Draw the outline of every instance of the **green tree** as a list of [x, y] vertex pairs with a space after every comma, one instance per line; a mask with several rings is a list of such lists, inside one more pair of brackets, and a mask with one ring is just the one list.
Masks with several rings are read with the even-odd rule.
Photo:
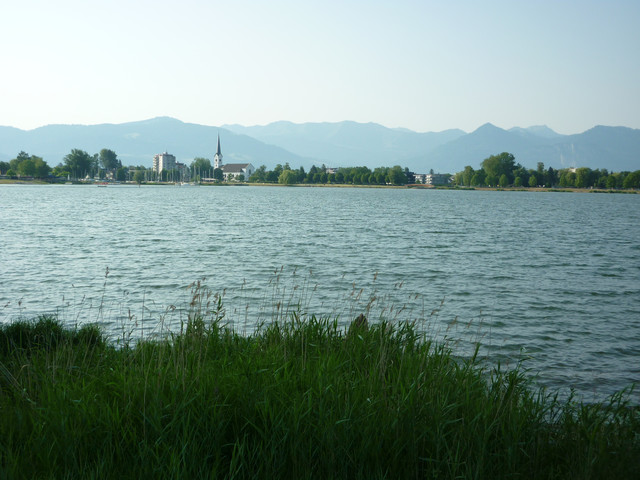
[[408, 167], [405, 167], [404, 171], [406, 179], [407, 184], [411, 184], [415, 183], [415, 176], [414, 172], [411, 172]]
[[389, 170], [388, 177], [388, 182], [394, 185], [406, 185], [407, 181], [406, 175], [403, 170], [400, 166], [396, 165]]
[[504, 174], [507, 178], [509, 183], [513, 177], [513, 172], [515, 165], [515, 158], [513, 154], [506, 152], [504, 152], [498, 155], [493, 155], [485, 159], [481, 164], [487, 175], [487, 177], [494, 177], [498, 179]]
[[377, 167], [372, 173], [374, 177], [374, 181], [370, 182], [370, 183], [374, 184], [383, 185], [386, 183], [386, 179], [388, 174], [388, 168], [386, 167]]
[[128, 172], [128, 168], [124, 167], [119, 167], [116, 171], [115, 179], [118, 181], [122, 182], [126, 181]]
[[64, 159], [65, 166], [74, 178], [83, 178], [87, 175], [91, 175], [94, 167], [94, 157], [90, 155], [85, 151], [78, 149], [72, 149], [71, 153], [65, 156]]
[[627, 173], [623, 172], [615, 172], [614, 176], [616, 180], [616, 188], [621, 189], [619, 188], [623, 188], [625, 177], [626, 179]]
[[481, 186], [486, 184], [486, 174], [484, 170], [480, 169], [475, 172], [474, 176], [477, 176], [477, 182], [474, 186]]
[[487, 174], [485, 178], [485, 184], [489, 186], [494, 186], [498, 184], [498, 180], [495, 176]]
[[51, 172], [53, 176], [60, 177], [69, 177], [70, 173], [65, 166], [61, 163], [58, 164], [58, 165], [53, 168]]
[[575, 176], [575, 186], [578, 188], [587, 188], [593, 186], [592, 181], [592, 169], [585, 167], [580, 168], [576, 169]]
[[213, 176], [216, 181], [222, 182], [224, 179], [224, 174], [222, 169], [218, 168], [215, 168], [213, 172]]
[[508, 176], [510, 183], [515, 183], [515, 178], [520, 176], [522, 184], [523, 183], [527, 185], [531, 170], [528, 170], [521, 165], [517, 163], [514, 168]]
[[256, 183], [265, 183], [266, 181], [266, 176], [267, 174], [265, 165], [261, 165], [249, 178], [249, 182]]
[[314, 165], [313, 164], [309, 171], [306, 175], [304, 181], [306, 183], [315, 183], [314, 180], [319, 172], [319, 169]]
[[628, 189], [636, 189], [640, 188], [640, 170], [638, 170], [628, 174], [625, 178], [623, 182], [623, 188]]
[[528, 185], [529, 183], [529, 187], [536, 187], [538, 184], [538, 182], [535, 174], [532, 174], [529, 178]]
[[567, 169], [560, 171], [559, 185], [564, 188], [565, 187], [575, 187], [575, 182], [576, 174]]
[[122, 167], [121, 161], [117, 158], [117, 154], [113, 151], [109, 149], [104, 148], [99, 151], [99, 165], [104, 169], [110, 171], [114, 171], [121, 167]]
[[522, 185], [522, 178], [519, 176], [517, 176], [514, 180], [514, 186], [517, 187], [521, 187]]
[[190, 165], [191, 171], [196, 175], [202, 177], [208, 177], [212, 169], [211, 163], [209, 159], [202, 157], [197, 157], [193, 159]]
[[598, 188], [606, 188], [606, 181], [608, 176], [608, 172], [607, 169], [597, 169], [593, 172], [594, 174], [594, 180], [593, 185]]
[[275, 168], [271, 171], [267, 171], [267, 182], [274, 183], [278, 183], [280, 174], [282, 173], [283, 169], [282, 165], [281, 164], [277, 164]]
[[342, 183], [347, 184], [351, 184], [353, 183], [354, 169], [352, 168], [340, 168], [338, 172], [342, 172]]
[[44, 178], [48, 176], [51, 171], [51, 169], [42, 158], [35, 155], [31, 156], [22, 150], [16, 158], [12, 160], [9, 164], [14, 171], [21, 176], [26, 176], [38, 178]]
[[470, 166], [465, 166], [464, 170], [462, 173], [462, 178], [461, 178], [463, 186], [471, 186], [472, 179], [475, 172], [473, 168]]
[[509, 184], [509, 180], [506, 174], [502, 174], [500, 177], [499, 182], [499, 186], [502, 187], [507, 187]]
[[30, 155], [24, 151], [20, 151], [16, 158], [11, 160], [10, 163], [11, 168], [15, 170], [22, 161], [30, 159]]
[[9, 162], [1, 161], [0, 162], [0, 175], [5, 174], [11, 168]]
[[18, 165], [17, 170], [19, 176], [29, 176], [31, 177], [35, 175], [35, 162], [30, 158], [22, 160]]
[[48, 177], [51, 171], [51, 167], [41, 158], [36, 156], [31, 156], [34, 163], [35, 172], [34, 175], [37, 178], [43, 178]]
[[139, 170], [139, 169], [135, 171], [133, 178], [133, 179], [139, 186], [145, 179], [145, 171], [143, 170]]
[[306, 173], [303, 166], [300, 166], [297, 172], [297, 182], [295, 183], [304, 183], [306, 179]]
[[283, 172], [279, 175], [278, 182], [278, 183], [286, 185], [291, 185], [296, 183], [297, 179], [297, 174], [294, 170], [286, 169], [282, 171]]

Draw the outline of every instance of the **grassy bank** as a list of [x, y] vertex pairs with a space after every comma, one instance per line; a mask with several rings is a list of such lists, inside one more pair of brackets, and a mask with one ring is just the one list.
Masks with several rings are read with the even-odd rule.
[[240, 336], [226, 327], [214, 313], [192, 312], [182, 331], [162, 340], [150, 340], [118, 348], [107, 342], [97, 327], [89, 326], [68, 330], [50, 316], [0, 327], [0, 471], [3, 478], [513, 478], [638, 478], [640, 474], [640, 411], [625, 404], [623, 393], [604, 404], [583, 405], [534, 391], [519, 371], [485, 371], [475, 360], [460, 361], [445, 347], [429, 342], [411, 323], [370, 325], [358, 319], [345, 331], [334, 321], [292, 316], [287, 320], [264, 325], [253, 336]]

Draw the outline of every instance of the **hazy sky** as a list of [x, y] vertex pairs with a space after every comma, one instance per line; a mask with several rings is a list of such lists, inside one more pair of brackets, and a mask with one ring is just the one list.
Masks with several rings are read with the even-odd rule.
[[422, 131], [439, 131], [454, 127], [470, 132], [488, 121], [502, 128], [545, 124], [562, 134], [579, 133], [598, 124], [640, 128], [640, 0], [385, 1], [281, 0], [264, 1], [158, 0], [4, 0], [0, 6], [0, 125], [29, 129], [52, 123], [77, 124], [118, 123], [164, 116], [207, 125], [238, 124], [255, 125], [280, 120], [307, 122], [352, 120]]

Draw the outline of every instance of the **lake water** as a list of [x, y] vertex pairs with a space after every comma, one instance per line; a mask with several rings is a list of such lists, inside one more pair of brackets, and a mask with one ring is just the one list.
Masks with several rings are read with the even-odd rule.
[[[157, 332], [160, 327], [175, 329], [185, 320], [194, 280], [222, 295], [226, 318], [239, 331], [251, 333], [256, 323], [294, 309], [325, 316], [337, 316], [346, 323], [365, 310], [370, 318], [417, 320], [437, 339], [447, 339], [464, 355], [476, 341], [482, 344], [481, 354], [490, 361], [513, 367], [521, 357], [539, 383], [554, 390], [574, 388], [584, 399], [601, 398], [640, 380], [640, 195], [629, 195], [346, 188], [226, 187], [43, 186], [0, 185], [0, 322], [53, 311], [70, 324], [99, 320], [115, 339]], [[634, 391], [631, 401], [640, 405], [640, 391]]]

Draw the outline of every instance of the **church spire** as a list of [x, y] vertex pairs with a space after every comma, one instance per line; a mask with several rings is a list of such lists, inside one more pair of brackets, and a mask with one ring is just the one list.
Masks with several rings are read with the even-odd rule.
[[220, 141], [220, 137], [218, 132], [217, 143], [217, 149], [216, 153], [214, 157], [214, 168], [222, 168], [222, 160], [223, 156], [221, 152]]

